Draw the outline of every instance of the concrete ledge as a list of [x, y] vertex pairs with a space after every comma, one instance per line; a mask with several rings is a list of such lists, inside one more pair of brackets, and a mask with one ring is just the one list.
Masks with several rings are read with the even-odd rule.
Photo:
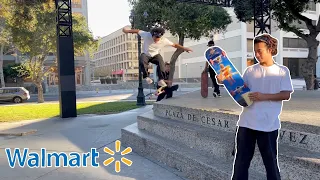
[[[166, 139], [164, 139], [158, 136], [147, 133], [138, 129], [137, 124], [135, 123], [122, 129], [122, 136], [121, 141], [124, 146], [130, 146], [133, 150], [135, 152], [140, 155], [161, 163], [173, 168], [177, 169], [183, 173], [186, 178], [194, 180], [206, 180], [210, 179], [219, 180], [229, 180], [231, 176], [232, 170], [232, 161], [228, 161], [210, 157], [206, 156], [203, 156], [201, 151], [195, 151], [180, 143]], [[250, 169], [250, 179], [260, 180], [265, 179], [265, 175], [254, 171]]]
[[[153, 111], [155, 116], [161, 117], [197, 125], [218, 130], [226, 131], [235, 133], [236, 129], [236, 125], [239, 117], [238, 112], [226, 109], [220, 109], [212, 108], [212, 110], [189, 107], [185, 107], [176, 105], [161, 103], [155, 103], [153, 106]], [[319, 127], [317, 126], [302, 124], [291, 121], [282, 121], [281, 126], [279, 138], [281, 143], [284, 143], [292, 146], [306, 149], [311, 151], [320, 152], [320, 136]]]
[[23, 136], [33, 134], [37, 132], [37, 130], [32, 130], [34, 129], [29, 130], [25, 129], [8, 129], [10, 130], [6, 130], [0, 131], [0, 136]]

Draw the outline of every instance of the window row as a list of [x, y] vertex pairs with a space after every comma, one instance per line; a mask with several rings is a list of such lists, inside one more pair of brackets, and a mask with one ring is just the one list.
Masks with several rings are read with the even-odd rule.
[[137, 43], [129, 43], [131, 42], [128, 43], [119, 45], [115, 47], [108, 49], [105, 50], [97, 53], [94, 55], [94, 59], [97, 59], [102, 58], [107, 56], [111, 56], [115, 54], [122, 53], [125, 51], [131, 51], [129, 50], [137, 51], [138, 47]]
[[104, 43], [99, 46], [99, 50], [101, 50], [109, 48], [117, 45], [126, 41], [137, 41], [137, 35], [135, 34], [128, 33], [130, 34], [122, 34], [122, 35], [112, 39]]
[[[283, 41], [283, 48], [308, 48], [307, 43], [304, 39], [298, 38], [285, 38], [284, 36]], [[253, 40], [249, 39], [251, 40], [247, 40], [247, 51], [249, 52], [253, 52]]]
[[[124, 63], [120, 63], [109, 65], [108, 68], [109, 69], [112, 71], [114, 71], [122, 69], [137, 69], [138, 67], [138, 62], [122, 62]], [[95, 63], [100, 64], [102, 64], [98, 66], [104, 66], [105, 60], [101, 61], [98, 61]]]

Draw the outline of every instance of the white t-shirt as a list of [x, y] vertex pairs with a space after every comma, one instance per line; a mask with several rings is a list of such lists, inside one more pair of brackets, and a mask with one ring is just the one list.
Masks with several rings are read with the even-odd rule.
[[144, 41], [143, 53], [144, 53], [152, 57], [153, 57], [158, 54], [159, 54], [161, 49], [166, 46], [171, 46], [175, 43], [172, 43], [171, 41], [164, 37], [160, 37], [162, 38], [156, 43], [154, 41], [150, 32], [141, 31], [140, 29], [139, 34], [143, 39]]
[[[276, 63], [268, 67], [262, 66], [258, 63], [247, 68], [243, 76], [244, 81], [245, 81], [252, 92], [259, 92], [269, 94], [275, 94], [281, 91], [289, 91], [294, 92], [293, 88], [290, 73], [287, 67], [280, 65]], [[254, 102], [251, 106], [243, 108], [243, 110], [239, 117], [238, 126], [245, 127], [252, 129], [266, 132], [270, 132], [276, 130], [280, 128], [280, 119], [279, 117], [282, 110], [283, 101], [257, 101], [259, 102]]]

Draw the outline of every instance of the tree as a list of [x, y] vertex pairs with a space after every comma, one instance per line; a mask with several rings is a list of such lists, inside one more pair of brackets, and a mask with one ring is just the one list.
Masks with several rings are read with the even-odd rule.
[[[178, 36], [179, 40], [179, 44], [183, 46], [185, 38], [189, 38], [194, 40], [198, 40], [204, 36], [210, 36], [211, 33], [215, 31], [222, 31], [226, 29], [227, 25], [231, 23], [231, 18], [225, 9], [221, 7], [202, 5], [203, 4], [198, 4], [180, 3], [175, 0], [129, 0], [129, 2], [133, 7], [135, 14], [135, 28], [143, 29], [146, 30], [156, 26], [165, 28], [165, 29], [169, 30], [172, 35]], [[179, 55], [183, 53], [183, 50], [177, 49], [173, 54], [170, 60], [170, 74], [169, 80], [173, 80], [175, 69], [175, 64], [177, 59]], [[143, 15], [145, 11], [149, 15], [145, 18]]]
[[[25, 67], [21, 66], [21, 63], [12, 63], [14, 64], [10, 64], [3, 68], [4, 75], [5, 77], [14, 78], [18, 78], [16, 77], [23, 78], [28, 77], [30, 73], [27, 69], [20, 69]], [[20, 71], [26, 72], [22, 77]]]
[[[10, 48], [11, 36], [9, 29], [8, 29], [6, 20], [4, 18], [0, 17], [0, 77], [1, 87], [5, 87], [4, 75], [3, 68], [4, 55], [5, 55], [11, 52], [13, 50]], [[0, 8], [0, 15], [2, 14], [1, 7]]]
[[[1, 0], [6, 8], [5, 17], [8, 21], [9, 26], [12, 33], [13, 41], [16, 47], [23, 53], [28, 54], [25, 57], [20, 69], [20, 75], [25, 75], [27, 72], [29, 77], [38, 89], [38, 102], [40, 103], [44, 102], [42, 82], [52, 68], [45, 68], [43, 63], [47, 60], [49, 53], [53, 53], [56, 57], [56, 14], [54, 1], [50, 0], [42, 3], [41, 1], [30, 6], [16, 2], [11, 3], [7, 0]], [[83, 55], [86, 49], [92, 50], [97, 44], [87, 26], [83, 17], [77, 14], [73, 14], [73, 33], [75, 53], [76, 56]], [[28, 71], [24, 71], [25, 68]]]
[[[271, 3], [271, 7], [273, 19], [277, 21], [279, 29], [289, 32], [293, 32], [298, 36], [306, 41], [309, 51], [307, 60], [303, 62], [302, 66], [300, 67], [302, 71], [302, 75], [306, 81], [307, 90], [313, 90], [314, 71], [317, 61], [317, 49], [319, 42], [316, 38], [320, 31], [320, 25], [319, 21], [315, 23], [309, 18], [301, 14], [306, 11], [309, 7], [311, 3], [316, 3], [320, 2], [319, 0], [272, 0]], [[233, 2], [235, 9], [234, 9], [238, 19], [243, 22], [253, 21], [254, 11], [254, 2], [259, 3], [259, 1], [249, 0], [234, 0]], [[296, 25], [301, 24], [307, 26], [308, 32], [303, 31]]]

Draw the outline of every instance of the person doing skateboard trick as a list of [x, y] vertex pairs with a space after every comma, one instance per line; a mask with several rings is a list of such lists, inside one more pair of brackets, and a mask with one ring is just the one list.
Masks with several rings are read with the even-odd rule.
[[[219, 86], [217, 83], [217, 81], [215, 77], [216, 75], [215, 71], [210, 67], [209, 66], [208, 62], [206, 62], [205, 65], [205, 70], [204, 68], [203, 72], [208, 72], [209, 70], [210, 77], [212, 81], [214, 89], [213, 96], [216, 97], [221, 97]], [[215, 45], [213, 40], [212, 42], [212, 40], [208, 42], [207, 46], [210, 47]], [[215, 54], [214, 53], [213, 49], [212, 52], [209, 53]], [[215, 62], [218, 63], [220, 62]]]
[[160, 50], [164, 47], [169, 46], [182, 49], [187, 52], [191, 52], [193, 51], [189, 48], [184, 47], [178, 44], [176, 44], [172, 42], [163, 36], [165, 34], [165, 30], [163, 28], [157, 27], [159, 28], [154, 28], [149, 32], [144, 31], [137, 29], [131, 29], [123, 28], [123, 32], [126, 33], [133, 33], [138, 34], [142, 37], [144, 46], [143, 47], [143, 51], [140, 56], [139, 59], [139, 67], [141, 70], [143, 74], [143, 78], [149, 85], [153, 82], [151, 78], [149, 77], [148, 72], [148, 66], [150, 62], [153, 64], [157, 65], [159, 70], [157, 71], [157, 75], [159, 79], [158, 84], [158, 86], [162, 87], [166, 87], [167, 85], [164, 80], [165, 72], [165, 67], [163, 58], [160, 54]]
[[[259, 63], [247, 67], [243, 75], [243, 78], [246, 84], [251, 90], [249, 97], [253, 102], [251, 106], [243, 107], [243, 110], [240, 115], [237, 124], [236, 139], [235, 137], [236, 147], [232, 175], [231, 180], [248, 180], [248, 172], [255, 150], [255, 144], [257, 143], [266, 171], [267, 180], [280, 180], [280, 171], [278, 165], [278, 139], [280, 127], [280, 121], [279, 116], [282, 109], [282, 102], [290, 100], [293, 89], [289, 68], [278, 64], [273, 60], [273, 56], [277, 55], [277, 47], [278, 41], [267, 33], [254, 38], [254, 50], [255, 56]], [[221, 83], [221, 79], [217, 76], [218, 83]]]

